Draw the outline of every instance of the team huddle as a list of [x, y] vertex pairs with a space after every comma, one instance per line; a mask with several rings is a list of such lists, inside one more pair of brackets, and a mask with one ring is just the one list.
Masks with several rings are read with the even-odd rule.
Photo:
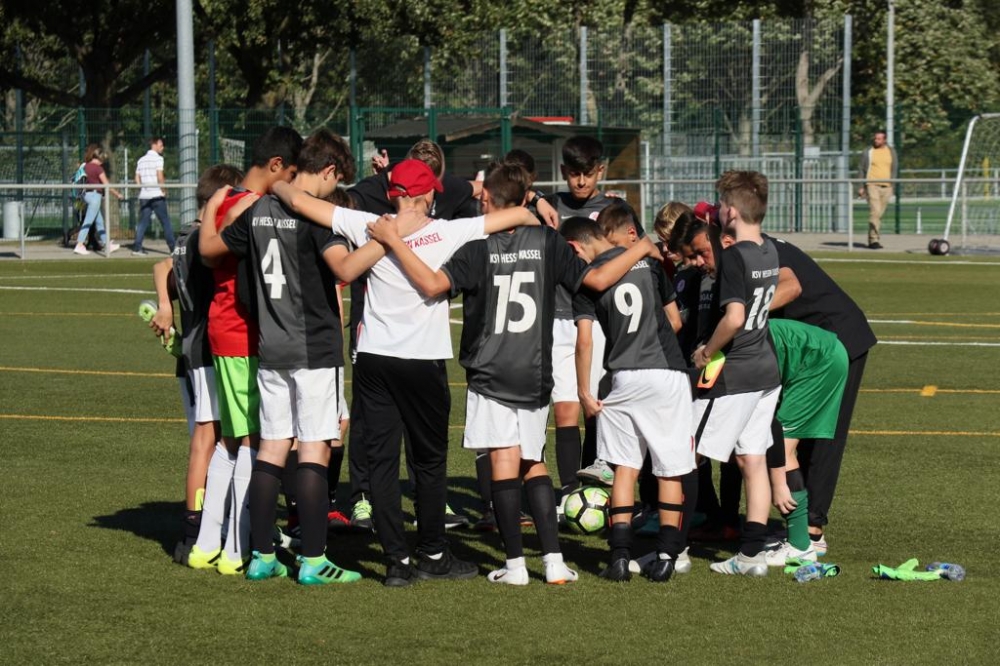
[[[559, 536], [569, 497], [583, 485], [609, 487], [607, 580], [628, 581], [636, 572], [657, 583], [692, 569], [688, 540], [740, 539], [735, 556], [709, 566], [717, 573], [759, 576], [789, 560], [814, 561], [829, 549], [824, 532], [868, 349], [876, 342], [862, 311], [817, 265], [796, 247], [760, 233], [768, 197], [768, 179], [758, 172], [728, 171], [716, 183], [719, 206], [667, 203], [657, 215], [655, 244], [628, 203], [598, 191], [605, 168], [602, 144], [581, 135], [565, 141], [561, 167], [568, 191], [545, 195], [534, 188], [534, 160], [520, 150], [489, 166], [481, 180], [466, 181], [446, 173], [441, 148], [421, 140], [398, 162], [344, 190], [355, 177], [354, 159], [344, 140], [323, 129], [304, 139], [291, 129], [275, 126], [256, 141], [248, 173], [223, 165], [209, 168], [198, 181], [199, 222], [153, 270], [159, 307], [150, 324], [159, 335], [171, 335], [175, 300], [180, 304], [182, 351], [177, 370], [191, 431], [184, 536], [174, 555], [180, 564], [258, 580], [295, 575], [301, 584], [350, 583], [362, 577], [327, 558], [328, 528], [374, 530], [386, 558], [385, 585], [402, 587], [421, 579], [474, 579], [480, 568], [450, 552], [446, 529], [466, 522], [448, 506], [447, 454], [451, 396], [444, 362], [453, 357], [449, 299], [461, 296], [462, 328], [459, 357], [467, 382], [463, 447], [474, 451], [483, 512], [474, 529], [500, 531], [507, 561], [486, 578], [498, 584], [529, 584], [521, 526], [535, 525], [547, 584], [566, 584], [579, 577], [564, 559]], [[402, 443], [414, 494], [417, 540], [411, 552], [404, 527], [399, 476]], [[341, 513], [335, 496], [347, 448], [351, 492], [349, 512]], [[544, 452], [552, 404], [558, 488], [549, 475]], [[353, 401], [344, 398], [344, 329], [348, 322]], [[654, 537], [654, 551], [633, 559], [634, 536]], [[787, 532], [767, 533], [772, 505], [786, 520]], [[275, 526], [281, 492], [289, 515], [285, 532]], [[350, 315], [345, 318], [340, 286], [351, 284]], [[711, 459], [722, 468], [718, 495], [713, 484]], [[746, 489], [745, 520], [739, 517], [741, 487]]]

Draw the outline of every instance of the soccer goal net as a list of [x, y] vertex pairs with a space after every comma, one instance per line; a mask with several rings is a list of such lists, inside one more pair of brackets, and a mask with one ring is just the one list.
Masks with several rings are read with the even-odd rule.
[[[993, 246], [994, 251], [1000, 251], [1000, 182], [1000, 112], [975, 116], [970, 122], [966, 134], [958, 172], [949, 208], [944, 234], [944, 241], [965, 250]], [[953, 238], [953, 232], [960, 234], [960, 238]]]

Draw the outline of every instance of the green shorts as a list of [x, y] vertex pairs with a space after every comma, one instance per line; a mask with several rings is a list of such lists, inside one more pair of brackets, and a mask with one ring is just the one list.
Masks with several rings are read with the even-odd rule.
[[258, 357], [225, 357], [213, 356], [217, 388], [222, 436], [237, 438], [260, 432], [260, 395], [257, 383]]
[[846, 383], [849, 360], [843, 345], [837, 344], [833, 353], [809, 360], [790, 382], [782, 384], [781, 402], [776, 415], [783, 428], [785, 437], [799, 439], [832, 439], [835, 434], [844, 388]]

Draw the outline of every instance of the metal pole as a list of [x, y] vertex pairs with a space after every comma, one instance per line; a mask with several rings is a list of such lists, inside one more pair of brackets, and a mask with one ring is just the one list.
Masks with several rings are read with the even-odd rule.
[[752, 63], [752, 133], [751, 142], [752, 156], [756, 158], [760, 157], [761, 98], [761, 76], [760, 69], [761, 47], [761, 19], [753, 19]]
[[[195, 185], [198, 177], [198, 161], [196, 137], [194, 75], [194, 50], [192, 0], [177, 0], [176, 7], [178, 67], [178, 124], [179, 146], [179, 174], [181, 183]], [[184, 189], [181, 195], [181, 220], [194, 220], [197, 216], [197, 208], [193, 189]]]
[[[671, 162], [672, 154], [672, 25], [666, 22], [662, 27], [663, 31], [663, 80], [664, 84], [663, 109], [662, 154], [667, 160], [667, 164], [672, 166]], [[668, 200], [674, 200], [674, 185], [671, 183]]]
[[506, 108], [508, 104], [508, 84], [507, 61], [507, 34], [506, 29], [499, 30], [499, 104], [501, 108]]
[[[851, 75], [852, 33], [853, 21], [851, 15], [846, 15], [844, 19], [842, 91], [842, 112], [840, 178], [845, 181], [849, 179], [851, 104]], [[840, 217], [846, 221], [847, 209], [853, 207], [853, 185], [846, 181], [842, 186], [844, 190], [844, 212]], [[838, 225], [835, 217], [834, 231], [838, 231]]]
[[[144, 91], [143, 106], [143, 123], [145, 139], [149, 140], [152, 136], [151, 103], [151, 93], [150, 86], [147, 86]], [[144, 53], [143, 62], [143, 77], [149, 76], [150, 71], [150, 52], [147, 48]]]
[[357, 104], [357, 75], [356, 52], [355, 48], [351, 48], [349, 52], [349, 57], [350, 77], [349, 81], [350, 85], [350, 106], [354, 108]]
[[[23, 91], [19, 86], [15, 91], [15, 115], [16, 137], [16, 181], [19, 185], [24, 183], [24, 102]], [[20, 74], [22, 62], [22, 54], [19, 44], [16, 48], [16, 54], [17, 70]], [[23, 202], [25, 195], [24, 190], [18, 190], [16, 195], [18, 200]]]
[[431, 71], [431, 50], [429, 46], [424, 46], [424, 109], [429, 110], [432, 106], [432, 94]]
[[887, 52], [887, 77], [886, 100], [886, 131], [888, 140], [893, 140], [894, 136], [894, 53], [895, 9], [894, 0], [888, 0]]
[[102, 188], [103, 198], [102, 204], [104, 209], [103, 213], [105, 225], [105, 240], [103, 249], [105, 258], [109, 258], [111, 253], [110, 245], [112, 241], [111, 228], [110, 205], [110, 199], [111, 195], [110, 184]]
[[580, 89], [579, 112], [579, 125], [585, 125], [589, 124], [589, 120], [587, 110], [587, 93], [588, 85], [587, 58], [587, 27], [581, 25], [579, 39], [579, 83]]
[[214, 40], [209, 40], [208, 45], [209, 87], [209, 124], [210, 133], [209, 137], [210, 143], [210, 160], [213, 165], [220, 163], [219, 154], [219, 140], [218, 113], [216, 95], [216, 68], [215, 45]]

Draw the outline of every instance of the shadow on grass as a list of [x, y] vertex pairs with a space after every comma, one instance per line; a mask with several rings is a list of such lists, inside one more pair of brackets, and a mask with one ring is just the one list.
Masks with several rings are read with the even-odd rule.
[[166, 554], [172, 556], [175, 544], [182, 538], [182, 520], [185, 504], [181, 501], [150, 501], [135, 507], [124, 508], [110, 515], [95, 516], [89, 526], [112, 530], [129, 532], [139, 537], [157, 542]]

